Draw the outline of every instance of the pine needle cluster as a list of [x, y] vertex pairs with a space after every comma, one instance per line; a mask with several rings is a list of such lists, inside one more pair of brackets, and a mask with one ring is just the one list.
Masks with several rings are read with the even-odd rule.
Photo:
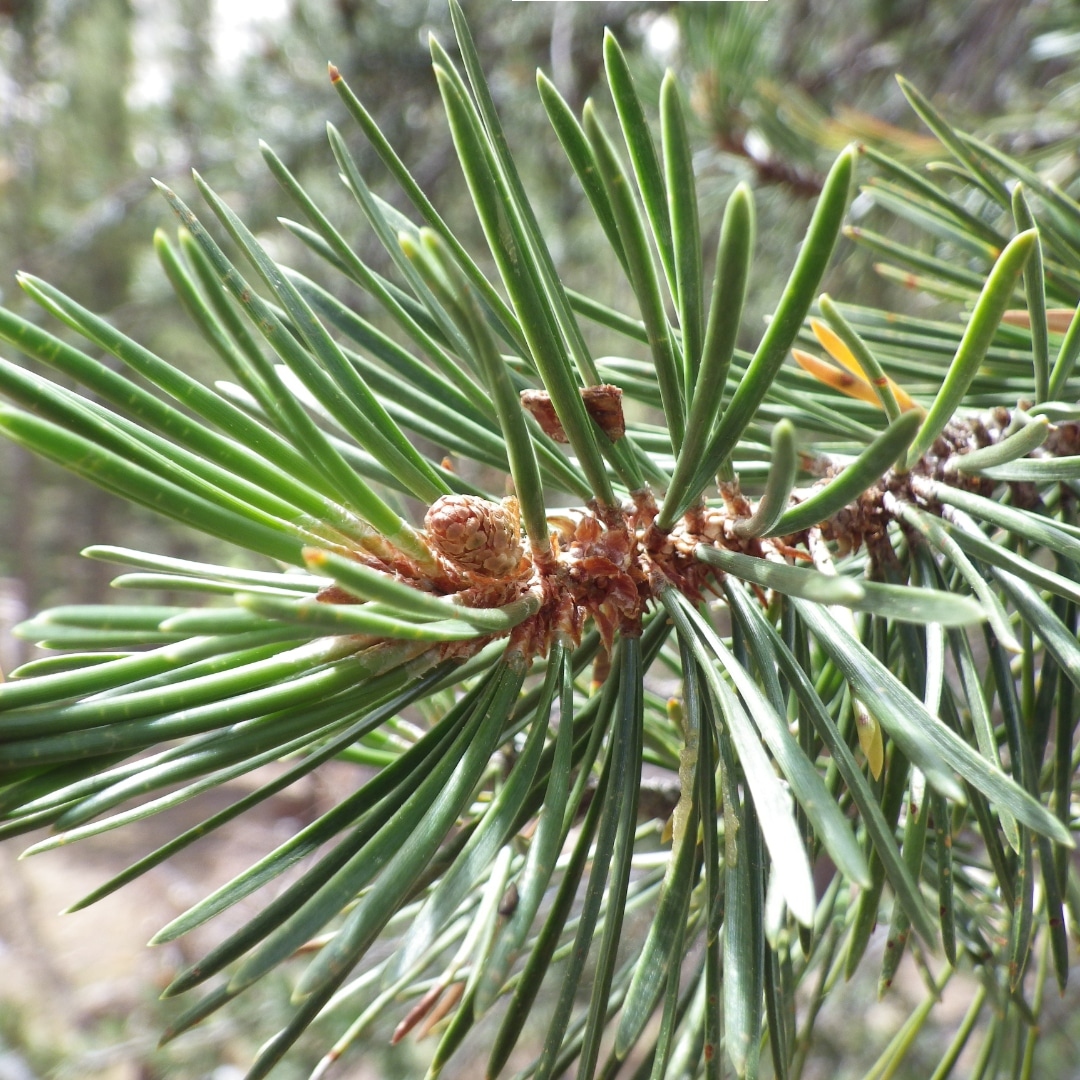
[[[812, 1050], [813, 1023], [832, 984], [860, 968], [878, 920], [890, 927], [879, 983], [887, 991], [905, 952], [914, 956], [928, 991], [871, 1073], [893, 1075], [954, 972], [977, 970], [981, 988], [934, 1076], [945, 1077], [970, 1039], [981, 1042], [979, 1077], [996, 1076], [1009, 1045], [1017, 1076], [1031, 1077], [1045, 983], [1067, 984], [1069, 932], [1080, 916], [1073, 846], [1080, 595], [1080, 411], [1074, 367], [1080, 348], [1080, 204], [1037, 171], [956, 130], [911, 86], [904, 92], [952, 162], [928, 174], [869, 147], [844, 149], [826, 178], [792, 273], [752, 354], [736, 349], [756, 229], [752, 192], [739, 185], [725, 206], [712, 282], [708, 284], [683, 96], [671, 75], [661, 86], [659, 145], [616, 40], [603, 43], [617, 126], [587, 104], [580, 118], [542, 75], [540, 100], [637, 303], [630, 314], [564, 287], [529, 201], [458, 4], [451, 0], [460, 66], [435, 42], [431, 54], [450, 129], [495, 275], [484, 274], [335, 68], [332, 86], [413, 208], [406, 216], [371, 191], [341, 133], [328, 129], [337, 170], [394, 265], [389, 278], [363, 260], [268, 146], [262, 154], [303, 218], [283, 227], [383, 310], [391, 335], [319, 284], [276, 262], [226, 203], [196, 175], [206, 219], [161, 185], [181, 228], [154, 240], [164, 273], [231, 379], [205, 386], [37, 277], [21, 276], [24, 291], [88, 344], [81, 348], [11, 311], [0, 311], [0, 339], [58, 373], [55, 382], [0, 360], [3, 434], [105, 488], [261, 557], [264, 569], [237, 569], [107, 546], [83, 554], [129, 567], [114, 585], [196, 597], [190, 605], [62, 606], [34, 616], [19, 632], [57, 654], [28, 663], [0, 687], [0, 837], [51, 827], [38, 852], [144, 819], [276, 761], [274, 777], [139, 860], [73, 906], [93, 903], [332, 760], [357, 764], [358, 789], [156, 934], [173, 942], [304, 862], [303, 873], [168, 985], [166, 995], [195, 997], [164, 1037], [188, 1030], [302, 951], [291, 1020], [261, 1051], [247, 1077], [265, 1077], [319, 1016], [335, 1017], [342, 1033], [313, 1075], [321, 1076], [386, 1013], [438, 1033], [433, 1078], [488, 1014], [485, 1076], [502, 1076], [536, 1002], [546, 1001], [543, 1043], [522, 1077], [798, 1077]], [[966, 305], [963, 321], [942, 322], [845, 305], [819, 294], [861, 169], [873, 200], [927, 232], [918, 248], [852, 228], [848, 235], [882, 254], [884, 273]], [[594, 357], [586, 330], [593, 323], [623, 338], [625, 357]], [[642, 767], [668, 777], [659, 811]]]

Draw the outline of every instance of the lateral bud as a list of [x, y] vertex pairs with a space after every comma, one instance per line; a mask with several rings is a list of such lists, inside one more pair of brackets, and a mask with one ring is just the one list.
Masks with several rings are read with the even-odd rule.
[[[587, 412], [613, 443], [625, 436], [625, 421], [622, 404], [622, 389], [612, 384], [600, 384], [579, 389]], [[543, 431], [555, 441], [566, 444], [569, 440], [547, 391], [530, 389], [520, 393], [522, 406], [536, 419]]]
[[461, 570], [493, 579], [517, 577], [522, 567], [524, 552], [521, 537], [517, 498], [509, 497], [501, 503], [495, 503], [467, 494], [444, 495], [434, 503], [424, 518], [428, 541], [446, 560]]

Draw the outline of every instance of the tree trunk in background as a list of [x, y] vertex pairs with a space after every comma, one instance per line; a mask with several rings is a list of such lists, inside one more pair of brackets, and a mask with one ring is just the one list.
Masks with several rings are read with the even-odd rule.
[[[11, 73], [24, 112], [10, 128], [16, 168], [5, 193], [4, 235], [12, 263], [5, 265], [3, 288], [10, 304], [20, 301], [9, 275], [19, 268], [39, 273], [95, 311], [113, 318], [128, 298], [137, 253], [141, 254], [147, 237], [127, 221], [118, 191], [134, 176], [127, 93], [132, 71], [132, 12], [129, 0], [101, 0], [93, 4], [62, 6], [29, 1], [17, 5], [12, 22], [20, 41]], [[98, 601], [106, 599], [111, 570], [104, 564], [78, 559], [77, 551], [91, 542], [108, 543], [122, 535], [127, 505], [46, 464], [31, 462], [25, 452], [15, 451], [6, 499], [11, 510], [5, 530], [9, 560], [1, 569], [22, 582], [27, 604], [33, 608], [53, 601], [58, 584], [71, 599]]]

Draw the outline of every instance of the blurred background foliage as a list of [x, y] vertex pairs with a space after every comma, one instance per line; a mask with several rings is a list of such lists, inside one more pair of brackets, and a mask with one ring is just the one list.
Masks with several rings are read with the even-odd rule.
[[[0, 0], [0, 297], [32, 318], [12, 279], [17, 268], [44, 277], [160, 354], [199, 375], [215, 377], [201, 340], [180, 310], [153, 258], [149, 237], [171, 217], [147, 180], [152, 174], [183, 191], [195, 166], [269, 247], [305, 271], [308, 257], [275, 223], [287, 202], [257, 153], [257, 139], [267, 141], [367, 258], [378, 263], [377, 241], [366, 245], [352, 197], [338, 181], [323, 130], [328, 118], [350, 129], [326, 76], [326, 60], [337, 64], [468, 246], [467, 202], [428, 63], [427, 33], [451, 43], [448, 11], [436, 0]], [[883, 146], [917, 166], [942, 152], [919, 128], [892, 76], [901, 71], [962, 127], [980, 134], [1067, 184], [1080, 170], [1080, 5], [1072, 0], [803, 0], [767, 3], [512, 3], [508, 0], [468, 0], [465, 4], [518, 160], [566, 280], [617, 304], [621, 286], [613, 266], [595, 264], [594, 220], [568, 171], [535, 94], [534, 69], [547, 71], [577, 111], [590, 94], [606, 103], [600, 47], [603, 26], [610, 26], [628, 53], [644, 96], [656, 100], [664, 67], [674, 67], [691, 93], [703, 227], [710, 244], [729, 190], [745, 178], [755, 187], [760, 227], [747, 325], [759, 325], [785, 280], [826, 167], [839, 147], [854, 139]], [[55, 602], [107, 602], [110, 567], [77, 556], [89, 543], [114, 544], [228, 562], [216, 544], [114, 499], [9, 443], [0, 444], [0, 624]], [[949, 308], [869, 272], [874, 257], [848, 243], [841, 250], [827, 288], [843, 301], [950, 315]], [[101, 1025], [100, 1039], [136, 1039], [139, 1060], [159, 1062], [123, 1076], [206, 1076], [227, 1057], [221, 1046], [254, 1034], [234, 1028], [154, 1058], [129, 1028]], [[90, 1046], [85, 1026], [72, 1044], [33, 1050], [42, 1073]], [[837, 1063], [853, 1049], [842, 1024], [813, 1075], [850, 1075]], [[18, 1013], [7, 1012], [0, 1028], [0, 1077], [4, 1042], [18, 1042]], [[7, 669], [23, 658], [4, 635], [0, 663]], [[373, 1077], [408, 1065], [399, 1052], [393, 1064], [372, 1058]], [[860, 198], [851, 211], [873, 223], [877, 210]], [[1066, 1033], [1061, 1061], [1080, 1057]]]

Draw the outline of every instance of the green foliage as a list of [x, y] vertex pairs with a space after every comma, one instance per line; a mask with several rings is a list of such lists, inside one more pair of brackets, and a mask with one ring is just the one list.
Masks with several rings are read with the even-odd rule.
[[[189, 315], [235, 381], [204, 384], [31, 274], [19, 278], [26, 294], [111, 360], [101, 360], [10, 311], [0, 314], [2, 340], [81, 384], [88, 397], [4, 361], [3, 432], [108, 490], [254, 552], [270, 568], [250, 571], [101, 545], [84, 554], [136, 568], [117, 587], [208, 594], [210, 605], [68, 605], [37, 614], [20, 633], [63, 654], [25, 666], [0, 688], [0, 838], [52, 826], [37, 852], [140, 820], [275, 761], [284, 768], [237, 802], [150, 853], [73, 906], [92, 903], [333, 759], [361, 765], [357, 790], [159, 932], [154, 942], [175, 940], [307, 863], [260, 911], [172, 981], [167, 998], [212, 985], [169, 1026], [175, 1038], [302, 953], [289, 1020], [259, 1052], [248, 1077], [266, 1076], [318, 1018], [337, 1021], [340, 1034], [313, 1074], [319, 1077], [387, 1011], [403, 1010], [400, 1035], [426, 1021], [441, 1035], [428, 1074], [437, 1076], [490, 1012], [487, 1076], [505, 1069], [542, 987], [555, 1003], [529, 1076], [642, 1076], [800, 1076], [824, 993], [860, 966], [879, 918], [891, 925], [879, 985], [886, 992], [908, 947], [930, 989], [870, 1074], [894, 1074], [954, 972], [977, 968], [982, 986], [936, 1075], [944, 1076], [968, 1039], [1012, 1043], [1020, 1076], [1030, 1076], [1045, 982], [1068, 980], [1067, 925], [1080, 890], [1066, 853], [1072, 848], [1080, 547], [1075, 360], [1080, 337], [1055, 308], [1080, 285], [1080, 205], [1036, 171], [954, 128], [918, 90], [903, 88], [956, 166], [925, 175], [872, 150], [889, 183], [868, 188], [886, 212], [906, 211], [935, 239], [919, 247], [853, 230], [854, 238], [916, 271], [929, 291], [966, 300], [966, 326], [820, 300], [837, 366], [788, 366], [790, 347], [814, 341], [807, 322], [840, 235], [862, 154], [853, 145], [835, 159], [770, 324], [751, 354], [735, 349], [755, 239], [753, 195], [740, 185], [727, 202], [709, 302], [684, 104], [670, 76], [661, 87], [659, 146], [625, 57], [611, 34], [603, 45], [616, 125], [586, 104], [581, 119], [546, 78], [539, 95], [637, 303], [631, 315], [566, 288], [526, 192], [461, 9], [450, 3], [461, 66], [433, 41], [434, 72], [487, 253], [471, 255], [334, 67], [330, 77], [348, 112], [411, 202], [408, 216], [373, 193], [344, 136], [330, 126], [332, 158], [393, 268], [358, 252], [278, 155], [264, 147], [270, 170], [307, 223], [286, 223], [305, 248], [384, 308], [397, 336], [276, 258], [201, 176], [204, 217], [159, 184], [181, 227], [155, 249]], [[668, 773], [674, 793], [659, 813], [645, 802], [644, 765]], [[626, 357], [594, 357], [590, 323], [623, 335]], [[812, 1006], [799, 1028], [796, 997]]]

